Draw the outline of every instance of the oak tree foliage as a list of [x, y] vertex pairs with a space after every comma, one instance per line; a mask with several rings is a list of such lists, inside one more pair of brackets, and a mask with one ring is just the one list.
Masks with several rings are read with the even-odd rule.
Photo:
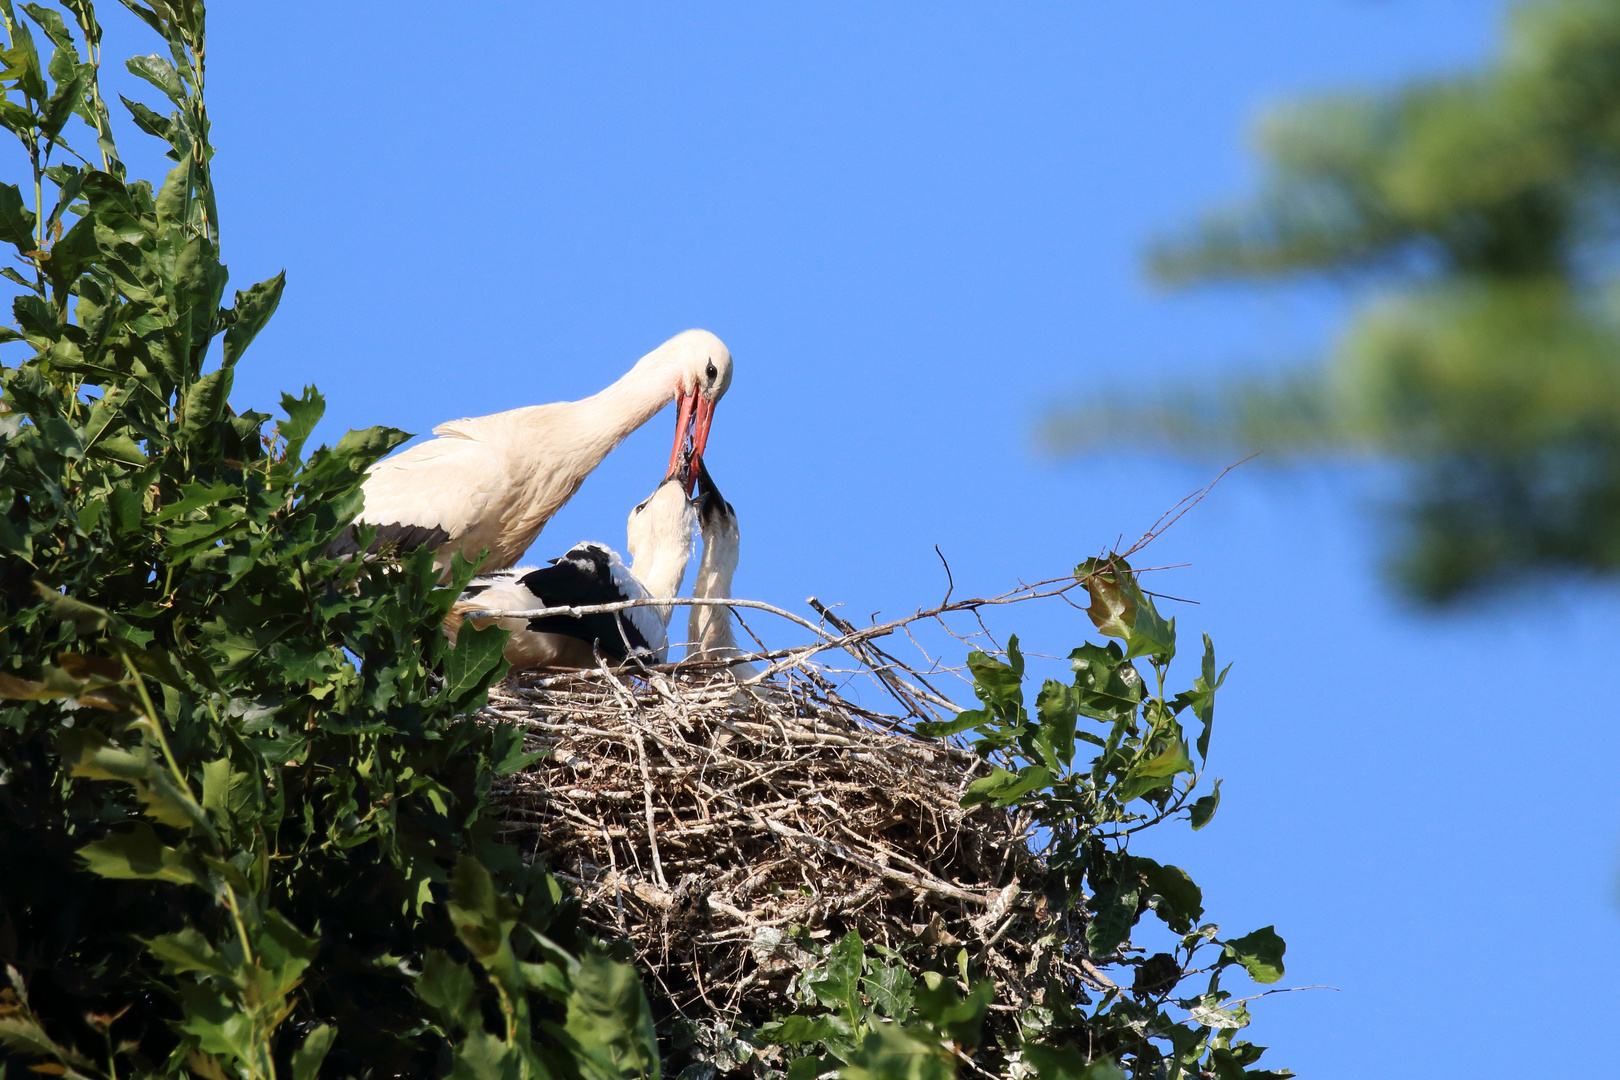
[[[1, 372], [0, 463], [5, 620], [0, 666], [0, 953], [13, 973], [0, 998], [0, 1043], [37, 1074], [234, 1076], [641, 1075], [657, 1071], [639, 988], [622, 1011], [573, 1024], [580, 1003], [628, 973], [590, 951], [556, 882], [495, 842], [486, 804], [491, 775], [525, 763], [516, 731], [461, 721], [504, 670], [502, 631], [465, 634], [451, 651], [437, 627], [457, 588], [441, 588], [426, 551], [395, 561], [333, 562], [323, 552], [360, 509], [363, 469], [408, 436], [377, 427], [310, 448], [324, 404], [314, 389], [282, 399], [282, 418], [230, 407], [233, 372], [277, 307], [281, 275], [229, 294], [211, 172], [202, 3], [126, 4], [155, 34], [162, 50], [127, 64], [157, 91], [155, 107], [123, 101], [133, 125], [165, 142], [172, 168], [159, 185], [127, 178], [98, 83], [101, 27], [89, 0], [51, 7], [0, 0], [6, 38], [0, 122], [24, 143], [34, 170], [26, 187], [0, 183], [0, 236], [28, 271], [0, 270], [21, 288], [4, 341], [26, 344], [34, 356]], [[617, 1062], [622, 1045], [636, 1050], [636, 1069]]]

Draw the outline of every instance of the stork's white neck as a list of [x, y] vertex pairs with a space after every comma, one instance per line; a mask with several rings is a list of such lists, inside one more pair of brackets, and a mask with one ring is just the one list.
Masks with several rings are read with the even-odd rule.
[[[679, 592], [692, 549], [692, 536], [696, 521], [696, 512], [680, 483], [666, 480], [629, 515], [626, 528], [627, 547], [632, 557], [631, 573], [650, 597], [661, 599], [673, 597]], [[668, 606], [660, 605], [652, 609], [666, 628], [671, 614]]]
[[733, 580], [738, 558], [738, 539], [736, 531], [732, 529], [705, 534], [703, 555], [694, 589], [694, 596], [721, 599], [730, 598]]
[[[739, 534], [735, 518], [721, 520], [703, 529], [703, 553], [694, 585], [693, 596], [699, 598], [726, 599], [731, 597], [732, 584], [739, 553]], [[730, 611], [724, 608], [695, 605], [691, 609], [688, 621], [688, 639], [695, 654], [711, 657], [728, 657], [737, 653]]]
[[674, 597], [680, 590], [691, 548], [687, 545], [682, 550], [657, 553], [634, 560], [631, 571], [653, 598], [666, 599]]
[[[689, 527], [684, 535], [671, 536], [653, 550], [635, 558], [631, 567], [631, 572], [652, 597], [662, 599], [672, 598], [679, 593], [691, 552], [691, 535]], [[673, 609], [668, 605], [656, 605], [652, 609], [664, 625], [668, 625]]]
[[678, 393], [680, 374], [678, 360], [666, 353], [656, 351], [646, 356], [617, 381], [592, 396], [571, 402], [518, 408], [486, 419], [504, 425], [507, 443], [540, 471], [533, 479], [546, 485], [560, 478], [572, 480], [564, 499], [619, 443], [667, 405]]
[[659, 350], [644, 357], [622, 377], [601, 391], [577, 403], [580, 417], [601, 448], [602, 457], [621, 441], [664, 408], [678, 394], [680, 373], [675, 359]]
[[519, 554], [533, 542], [551, 513], [568, 501], [584, 480], [617, 445], [671, 401], [678, 392], [680, 370], [678, 358], [662, 348], [642, 358], [628, 373], [595, 395], [572, 402], [525, 407], [497, 416], [503, 426], [502, 441], [512, 456], [509, 468], [514, 481], [522, 485], [523, 495], [511, 503], [524, 509], [506, 519], [506, 531], [512, 534], [506, 546]]

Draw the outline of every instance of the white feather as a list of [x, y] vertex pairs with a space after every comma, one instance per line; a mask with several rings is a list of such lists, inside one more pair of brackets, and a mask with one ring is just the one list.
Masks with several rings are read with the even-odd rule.
[[[567, 502], [589, 474], [616, 445], [686, 389], [701, 385], [716, 402], [730, 384], [731, 354], [714, 334], [694, 329], [680, 334], [642, 358], [626, 375], [596, 395], [582, 400], [526, 407], [442, 424], [434, 429], [438, 438], [416, 445], [373, 465], [363, 486], [365, 505], [358, 521], [380, 526], [392, 524], [441, 528], [450, 539], [439, 548], [437, 564], [447, 573], [454, 550], [473, 560], [487, 547], [485, 566], [494, 571], [512, 565], [532, 543], [551, 516]], [[712, 381], [706, 374], [712, 363], [718, 373]]]

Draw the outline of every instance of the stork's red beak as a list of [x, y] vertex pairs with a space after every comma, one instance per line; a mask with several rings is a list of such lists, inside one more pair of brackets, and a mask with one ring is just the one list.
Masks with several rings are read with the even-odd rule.
[[678, 412], [671, 457], [665, 477], [675, 477], [681, 464], [682, 452], [686, 443], [689, 429], [691, 425], [694, 403], [699, 396], [695, 390], [680, 393], [678, 400]]
[[716, 404], [694, 389], [680, 394], [676, 428], [670, 463], [666, 475], [674, 477], [682, 463], [681, 459], [689, 438], [691, 446], [688, 467], [687, 495], [692, 495], [707, 440]]
[[699, 394], [696, 403], [692, 444], [693, 451], [692, 466], [693, 483], [695, 484], [697, 474], [702, 462], [716, 406], [716, 403]]

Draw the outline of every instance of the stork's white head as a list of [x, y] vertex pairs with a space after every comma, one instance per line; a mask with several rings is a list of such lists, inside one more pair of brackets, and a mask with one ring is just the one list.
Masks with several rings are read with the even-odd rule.
[[642, 360], [643, 364], [652, 361], [672, 380], [671, 394], [679, 403], [675, 436], [669, 468], [671, 475], [676, 471], [690, 438], [691, 483], [695, 483], [696, 471], [706, 445], [715, 407], [730, 386], [732, 375], [732, 360], [728, 349], [717, 336], [707, 331], [694, 329], [678, 334]]
[[[627, 546], [632, 558], [631, 572], [653, 597], [672, 598], [679, 592], [692, 549], [692, 536], [697, 520], [697, 513], [686, 493], [686, 477], [682, 474], [667, 479], [645, 500], [633, 509], [627, 522]], [[660, 615], [667, 624], [669, 608], [658, 608]]]
[[655, 354], [664, 354], [665, 363], [676, 375], [676, 395], [696, 393], [716, 404], [729, 388], [732, 376], [732, 360], [729, 350], [717, 336], [707, 330], [693, 329], [676, 335], [655, 350]]

